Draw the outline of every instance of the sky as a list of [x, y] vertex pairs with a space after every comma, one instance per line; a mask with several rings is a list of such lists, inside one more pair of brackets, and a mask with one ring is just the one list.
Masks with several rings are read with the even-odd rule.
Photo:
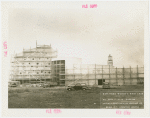
[[[137, 1], [135, 2], [127, 2], [64, 2], [53, 2], [45, 3], [45, 7], [41, 5], [39, 6], [35, 3], [30, 5], [32, 6], [27, 8], [25, 7], [13, 8], [9, 10], [9, 38], [8, 45], [9, 43], [10, 54], [17, 53], [21, 52], [23, 49], [35, 48], [37, 40], [38, 45], [50, 45], [54, 48], [58, 50], [58, 56], [69, 57], [75, 57], [82, 58], [82, 64], [97, 64], [106, 65], [107, 63], [109, 53], [113, 56], [113, 60], [114, 66], [119, 66], [130, 67], [128, 66], [136, 67], [137, 65], [144, 66], [144, 12], [146, 2]], [[92, 4], [97, 4], [98, 8], [82, 8], [83, 3], [89, 6]]]

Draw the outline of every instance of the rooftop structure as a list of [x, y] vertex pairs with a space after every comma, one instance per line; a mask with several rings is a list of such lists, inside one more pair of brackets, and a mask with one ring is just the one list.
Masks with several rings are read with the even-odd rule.
[[113, 60], [111, 55], [109, 54], [108, 58], [107, 65], [111, 65], [112, 67], [113, 64]]

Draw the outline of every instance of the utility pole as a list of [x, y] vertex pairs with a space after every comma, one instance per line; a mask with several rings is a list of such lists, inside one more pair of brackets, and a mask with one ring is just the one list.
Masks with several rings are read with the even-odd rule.
[[123, 82], [125, 85], [124, 76], [124, 65], [123, 68]]
[[89, 85], [89, 65], [88, 67], [88, 87]]
[[102, 66], [102, 86], [103, 84], [103, 64]]
[[75, 85], [75, 79], [74, 68], [74, 63], [73, 66], [73, 73], [74, 83]]
[[95, 85], [96, 83], [96, 63], [95, 65]]
[[110, 82], [110, 64], [109, 66], [109, 84]]
[[137, 79], [139, 82], [138, 71], [138, 64], [137, 67]]
[[131, 65], [130, 68], [130, 84], [132, 84], [131, 77]]
[[81, 77], [81, 81], [82, 79], [82, 68], [80, 63], [80, 67]]
[[117, 66], [116, 69], [116, 80], [118, 86], [118, 82], [117, 71]]

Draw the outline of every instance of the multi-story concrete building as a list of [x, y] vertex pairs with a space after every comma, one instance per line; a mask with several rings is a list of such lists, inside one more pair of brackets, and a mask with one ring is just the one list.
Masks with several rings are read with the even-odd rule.
[[11, 64], [11, 80], [20, 81], [20, 83], [32, 83], [46, 81], [54, 81], [52, 80], [51, 69], [52, 65], [51, 64], [51, 59], [57, 57], [57, 50], [55, 50], [49, 45], [37, 45], [37, 42], [36, 44], [36, 48], [30, 49], [23, 49], [23, 52], [19, 53], [20, 54], [16, 54], [12, 57]]
[[53, 58], [52, 61], [52, 76], [53, 80], [57, 81], [58, 85], [63, 85], [63, 87], [66, 83], [65, 81], [66, 79], [66, 70], [71, 69], [72, 69], [74, 64], [82, 64], [82, 60], [81, 58], [69, 57], [61, 57], [57, 58]]
[[[82, 59], [80, 58], [69, 57], [65, 58], [67, 57], [63, 58], [53, 58], [52, 61], [53, 68], [52, 71], [53, 78], [60, 84], [58, 85], [66, 85], [66, 86], [72, 83], [80, 82], [85, 83], [88, 85], [92, 85], [96, 84], [98, 85], [102, 85], [103, 82], [108, 81], [104, 78], [109, 78], [109, 75], [106, 75], [106, 73], [108, 74], [110, 70], [112, 70], [114, 68], [112, 64], [108, 65], [90, 64], [82, 64]], [[111, 59], [112, 63], [114, 62]], [[108, 59], [109, 60], [110, 60], [109, 56]], [[105, 72], [105, 76], [104, 74]]]
[[103, 85], [103, 82], [107, 82], [111, 84], [122, 85], [130, 85], [134, 84], [141, 83], [144, 81], [144, 67], [131, 68], [131, 67], [127, 68], [121, 67], [123, 68], [115, 68], [113, 65], [113, 60], [111, 55], [108, 56], [107, 64], [105, 65], [93, 64], [82, 64], [82, 59], [80, 58], [68, 57], [57, 57], [57, 50], [55, 50], [49, 45], [37, 45], [36, 43], [36, 48], [31, 49], [27, 49], [27, 50], [23, 49], [23, 52], [14, 55], [11, 62], [12, 66], [11, 75], [11, 80], [16, 81], [20, 81], [21, 85], [23, 83], [30, 83], [49, 82], [53, 82], [57, 84], [55, 85], [59, 85], [66, 86], [72, 83], [80, 82], [81, 83], [85, 83], [90, 86], [95, 85]]

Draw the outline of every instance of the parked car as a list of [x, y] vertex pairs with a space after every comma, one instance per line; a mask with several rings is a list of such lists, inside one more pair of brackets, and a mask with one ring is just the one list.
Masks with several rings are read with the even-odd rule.
[[11, 87], [17, 87], [17, 85], [18, 84], [14, 83], [9, 86]]
[[103, 82], [103, 84], [102, 88], [110, 88], [110, 84], [107, 82]]
[[78, 83], [76, 84], [68, 85], [67, 89], [68, 91], [73, 90], [83, 90], [90, 89], [85, 85], [87, 84], [82, 83]]

